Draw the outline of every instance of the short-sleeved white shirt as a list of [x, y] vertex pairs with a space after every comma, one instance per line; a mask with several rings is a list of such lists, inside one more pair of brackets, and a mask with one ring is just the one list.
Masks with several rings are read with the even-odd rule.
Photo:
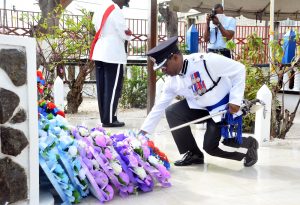
[[[210, 39], [207, 47], [210, 49], [221, 49], [226, 48], [226, 38], [222, 36], [222, 34], [218, 27], [211, 22], [210, 23]], [[226, 30], [230, 30], [235, 32], [236, 28], [236, 22], [234, 18], [232, 17], [228, 17], [223, 14], [217, 14], [217, 16], [219, 19], [219, 20], [222, 25]]]

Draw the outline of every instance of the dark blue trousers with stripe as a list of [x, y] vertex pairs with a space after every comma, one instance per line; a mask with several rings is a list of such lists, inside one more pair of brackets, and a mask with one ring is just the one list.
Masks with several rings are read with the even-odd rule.
[[116, 64], [108, 63], [100, 61], [95, 61], [96, 69], [96, 77], [97, 91], [98, 105], [100, 114], [100, 118], [102, 123], [111, 123], [117, 120], [116, 111], [118, 106], [119, 98], [121, 97], [123, 82], [124, 67], [123, 64]]
[[[245, 154], [240, 152], [235, 151], [231, 152], [222, 150], [219, 146], [219, 143], [221, 139], [220, 123], [215, 123], [211, 118], [205, 122], [207, 122], [207, 127], [206, 131], [204, 135], [203, 145], [203, 149], [209, 154], [213, 156], [240, 161], [245, 157]], [[166, 117], [170, 128], [201, 118], [209, 115], [209, 111], [198, 109], [191, 109], [188, 105], [186, 99], [180, 101], [169, 106], [166, 110]], [[190, 126], [188, 126], [171, 132], [172, 134], [180, 154], [187, 153], [185, 152], [190, 151], [196, 154], [203, 155], [201, 151], [198, 147], [195, 139], [192, 133]], [[237, 143], [234, 138], [221, 142], [226, 146], [237, 148], [241, 147], [245, 148], [249, 148], [251, 144], [248, 138], [243, 137], [243, 141], [242, 144]]]

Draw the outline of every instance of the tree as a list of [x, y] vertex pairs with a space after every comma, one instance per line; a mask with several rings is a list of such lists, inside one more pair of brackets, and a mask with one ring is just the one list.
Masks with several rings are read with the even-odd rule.
[[173, 36], [177, 36], [178, 34], [178, 21], [177, 12], [170, 10], [170, 8], [163, 3], [160, 3], [159, 6], [159, 11], [162, 17], [165, 21], [167, 29], [167, 36], [168, 38]]
[[[264, 53], [263, 44], [263, 40], [254, 33], [247, 37], [247, 43], [244, 45], [242, 54], [239, 56], [235, 54], [237, 59], [246, 65], [246, 79], [245, 98], [249, 100], [254, 99], [259, 88], [264, 84], [268, 86], [272, 92], [272, 100], [271, 123], [271, 137], [284, 139], [287, 133], [293, 125], [293, 121], [294, 119], [300, 103], [300, 92], [298, 101], [293, 111], [291, 112], [285, 108], [284, 95], [284, 90], [283, 92], [281, 104], [278, 99], [278, 94], [282, 86], [284, 86], [281, 79], [284, 74], [293, 70], [299, 69], [300, 63], [300, 56], [296, 55], [293, 61], [290, 66], [286, 65], [285, 66], [281, 63], [285, 50], [281, 45], [283, 44], [276, 40], [269, 42], [269, 45], [273, 51], [274, 55], [269, 57], [269, 61], [272, 66], [272, 71], [264, 72], [256, 66], [260, 61], [263, 57]], [[249, 126], [254, 123], [254, 115], [247, 115], [244, 119], [244, 123], [249, 132]], [[233, 49], [234, 47], [231, 41], [228, 45]], [[293, 77], [293, 75], [290, 75], [287, 84]], [[299, 42], [299, 36], [298, 34], [295, 40]], [[274, 78], [279, 80], [272, 81]]]
[[[47, 82], [50, 86], [54, 82], [55, 72], [56, 70], [60, 71], [64, 71], [67, 66], [71, 65], [79, 67], [79, 72], [76, 78], [74, 79], [65, 79], [69, 86], [70, 90], [67, 95], [67, 106], [65, 110], [68, 113], [74, 113], [78, 112], [78, 108], [82, 102], [82, 91], [85, 80], [87, 76], [94, 68], [94, 64], [87, 57], [89, 54], [89, 49], [91, 42], [91, 34], [94, 30], [92, 25], [91, 16], [89, 12], [82, 10], [82, 16], [78, 19], [71, 15], [67, 15], [59, 5], [54, 11], [56, 19], [60, 19], [63, 14], [64, 16], [64, 27], [60, 26], [49, 26], [47, 18], [45, 18], [43, 22], [40, 23], [40, 29], [34, 30], [33, 33], [37, 40], [37, 49], [39, 64], [44, 67], [43, 71]], [[49, 18], [55, 16], [51, 13], [48, 13]], [[51, 33], [44, 33], [45, 30], [51, 30]], [[60, 14], [56, 13], [56, 9], [62, 11]], [[57, 75], [63, 74], [66, 72], [58, 72]]]
[[[38, 2], [41, 12], [42, 13], [41, 18], [38, 23], [38, 24], [35, 29], [42, 29], [40, 26], [41, 23], [44, 23], [45, 19], [47, 19], [47, 24], [49, 28], [52, 28], [54, 26], [58, 26], [59, 24], [59, 19], [57, 18], [62, 11], [63, 8], [64, 9], [73, 1], [71, 0], [38, 0]], [[40, 31], [43, 32], [53, 32], [49, 30], [48, 31], [44, 30], [43, 30]], [[49, 13], [53, 14], [51, 15], [49, 19]], [[60, 9], [56, 9], [54, 8], [62, 8]], [[58, 5], [62, 5], [59, 7], [58, 6]]]
[[45, 33], [54, 32], [50, 30], [44, 30], [42, 26], [41, 28], [41, 24], [47, 21], [48, 29], [52, 28], [59, 25], [59, 21], [58, 17], [59, 17], [62, 11], [62, 6], [58, 7], [59, 3], [60, 5], [60, 0], [40, 0], [38, 1], [41, 12], [41, 17], [35, 29], [40, 31], [41, 32]]

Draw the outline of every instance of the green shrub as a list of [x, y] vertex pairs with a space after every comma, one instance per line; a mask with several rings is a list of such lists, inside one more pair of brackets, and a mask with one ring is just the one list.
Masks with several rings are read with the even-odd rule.
[[145, 108], [147, 104], [147, 71], [141, 66], [133, 66], [127, 68], [127, 71], [130, 72], [131, 76], [129, 79], [126, 74], [123, 85], [122, 95], [120, 99], [120, 106], [123, 108]]

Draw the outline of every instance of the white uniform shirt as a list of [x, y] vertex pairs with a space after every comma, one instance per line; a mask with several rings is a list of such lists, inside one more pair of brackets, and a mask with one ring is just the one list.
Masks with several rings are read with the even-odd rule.
[[[210, 23], [210, 38], [209, 42], [207, 46], [210, 49], [221, 49], [226, 48], [226, 38], [222, 36], [222, 34], [218, 27], [212, 23], [212, 20]], [[218, 14], [217, 13], [217, 17], [218, 17], [220, 22], [225, 29], [226, 30], [236, 31], [236, 22], [234, 18], [232, 17], [228, 17], [223, 14], [222, 15]], [[216, 32], [217, 30], [217, 34], [216, 36]]]
[[109, 1], [109, 3], [100, 5], [96, 11], [93, 16], [93, 23], [95, 27], [96, 33], [99, 29], [102, 21], [103, 15], [106, 10], [110, 5], [114, 4], [115, 8], [110, 14], [106, 22], [103, 27], [102, 31], [98, 40], [95, 46], [92, 58], [93, 60], [100, 61], [117, 64], [126, 64], [127, 60], [127, 56], [125, 52], [125, 45], [124, 47], [125, 40], [130, 40], [130, 36], [126, 35], [124, 31], [128, 29], [126, 25], [125, 19], [119, 6], [113, 2]]
[[[228, 94], [229, 94], [229, 103], [241, 106], [243, 100], [245, 85], [245, 66], [238, 62], [218, 54], [212, 53], [196, 53], [183, 57], [188, 60], [188, 64], [186, 74], [182, 76], [177, 75], [172, 77], [171, 76], [167, 77], [162, 93], [158, 101], [157, 101], [141, 127], [141, 129], [149, 133], [152, 133], [159, 122], [161, 117], [168, 106], [177, 95], [184, 96], [186, 99], [188, 104], [191, 109], [206, 109], [207, 106], [211, 106], [216, 104]], [[212, 78], [216, 82], [220, 76], [221, 79], [216, 87], [215, 87], [210, 91], [201, 96], [199, 95], [195, 96], [191, 87], [192, 84], [191, 75], [198, 71], [205, 83], [207, 89], [213, 86], [213, 82], [210, 79], [204, 67], [203, 59], [207, 60], [206, 61], [207, 68]], [[209, 111], [211, 115], [225, 109], [226, 104]], [[221, 116], [217, 116], [213, 118], [215, 122], [219, 122], [221, 120]]]

